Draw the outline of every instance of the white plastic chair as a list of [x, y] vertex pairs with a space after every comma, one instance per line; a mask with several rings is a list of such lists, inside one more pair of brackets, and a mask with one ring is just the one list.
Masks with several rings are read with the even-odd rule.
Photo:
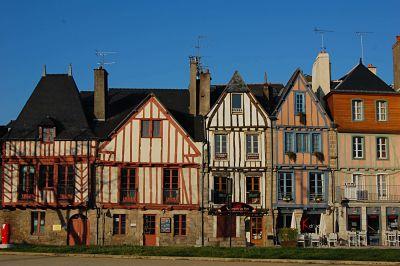
[[319, 234], [313, 233], [311, 235], [311, 245], [313, 248], [314, 244], [317, 248], [318, 247], [320, 246], [320, 238]]
[[365, 231], [361, 231], [359, 232], [358, 233], [358, 245], [361, 246], [367, 246], [367, 233]]
[[357, 236], [356, 232], [348, 232], [348, 244], [349, 248], [351, 246], [358, 246]]
[[398, 241], [396, 232], [394, 231], [389, 231], [387, 232], [386, 233], [386, 245], [389, 246], [396, 246], [398, 245]]
[[298, 236], [297, 243], [302, 245], [304, 247], [306, 246], [306, 242], [305, 235], [303, 234], [299, 234]]
[[328, 244], [329, 247], [334, 246], [334, 247], [337, 246], [338, 240], [337, 234], [335, 233], [329, 233], [328, 238], [327, 240]]

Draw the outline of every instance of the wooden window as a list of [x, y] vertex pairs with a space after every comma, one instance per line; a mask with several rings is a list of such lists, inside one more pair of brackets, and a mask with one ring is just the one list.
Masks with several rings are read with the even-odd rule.
[[377, 158], [380, 159], [386, 159], [388, 158], [387, 154], [388, 140], [386, 137], [378, 137], [376, 138], [377, 150]]
[[20, 166], [19, 173], [19, 184], [18, 191], [19, 189], [18, 197], [20, 200], [24, 200], [33, 199], [34, 194], [35, 174], [35, 169], [33, 165], [23, 165], [25, 166]]
[[322, 148], [321, 150], [321, 134], [319, 133], [313, 133], [312, 136], [312, 152], [321, 152]]
[[232, 113], [241, 113], [243, 111], [242, 102], [242, 94], [236, 93], [232, 93]]
[[218, 159], [227, 159], [227, 135], [225, 134], [215, 134], [214, 138], [215, 140], [215, 158]]
[[137, 197], [138, 191], [136, 181], [136, 169], [134, 168], [121, 168], [120, 187], [120, 200], [122, 203], [127, 202], [132, 203], [136, 203], [137, 201]]
[[376, 102], [376, 116], [378, 121], [387, 121], [387, 101], [386, 101], [381, 100]]
[[352, 120], [355, 121], [362, 121], [363, 119], [363, 101], [361, 100], [352, 100]]
[[304, 115], [305, 111], [305, 93], [303, 92], [296, 92], [295, 95], [295, 114], [303, 113]]
[[74, 196], [75, 190], [75, 176], [74, 165], [58, 165], [58, 182], [57, 187], [58, 195], [60, 199], [67, 199], [72, 200]]
[[31, 234], [40, 234], [44, 233], [45, 229], [45, 212], [43, 211], [32, 211], [31, 214]]
[[258, 146], [258, 134], [247, 134], [246, 137], [246, 149], [247, 159], [259, 159]]
[[54, 185], [54, 166], [52, 165], [40, 165], [39, 170], [39, 175], [38, 186], [39, 190], [48, 189], [53, 189]]
[[318, 202], [324, 200], [324, 174], [322, 173], [315, 172], [311, 172], [309, 178], [309, 200]]
[[295, 150], [294, 134], [291, 132], [285, 132], [285, 152], [295, 152]]
[[225, 237], [223, 238], [230, 237], [236, 237], [236, 216], [227, 216], [219, 215], [221, 216], [217, 216], [217, 237]]
[[297, 147], [296, 151], [299, 152], [303, 153], [308, 152], [310, 151], [309, 138], [309, 134], [307, 133], [297, 133], [296, 136], [296, 147]]
[[181, 215], [175, 215], [173, 216], [174, 224], [174, 236], [185, 236], [186, 234], [186, 215], [179, 214]]
[[142, 120], [141, 123], [141, 137], [144, 138], [160, 138], [161, 136], [161, 120]]
[[179, 184], [179, 173], [178, 169], [164, 169], [163, 172], [163, 200], [164, 204], [179, 204], [180, 202], [179, 193], [180, 195]]
[[55, 138], [56, 130], [56, 128], [54, 127], [39, 127], [39, 139], [40, 139], [44, 142], [53, 142]]
[[281, 200], [289, 201], [293, 199], [293, 190], [294, 186], [293, 173], [291, 172], [280, 172], [278, 175], [278, 199]]
[[223, 204], [227, 203], [227, 182], [228, 178], [225, 176], [214, 176], [214, 189], [213, 202], [216, 204]]
[[358, 136], [356, 136], [352, 138], [352, 142], [353, 158], [356, 159], [360, 159], [364, 158], [364, 137]]
[[260, 177], [256, 176], [247, 176], [246, 179], [246, 202], [249, 204], [259, 204], [260, 202]]
[[259, 240], [263, 238], [263, 230], [262, 221], [262, 217], [251, 217], [250, 221], [251, 225], [251, 238], [254, 240]]
[[113, 235], [124, 235], [126, 230], [126, 215], [124, 214], [114, 214], [113, 217]]
[[387, 176], [386, 174], [378, 174], [377, 177], [377, 190], [378, 200], [383, 200], [387, 199], [388, 195], [388, 191]]

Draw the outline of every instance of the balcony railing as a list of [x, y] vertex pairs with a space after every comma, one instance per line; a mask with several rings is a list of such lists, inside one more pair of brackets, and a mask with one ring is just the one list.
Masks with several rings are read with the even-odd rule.
[[120, 202], [123, 203], [137, 203], [138, 195], [138, 189], [133, 189], [124, 188], [120, 189]]
[[247, 192], [246, 193], [246, 203], [249, 204], [259, 204], [260, 202], [260, 191], [249, 191]]
[[354, 201], [400, 201], [400, 185], [393, 185], [379, 186], [375, 185], [363, 186], [357, 186], [351, 183], [349, 183], [344, 186], [340, 186], [336, 187], [336, 199], [339, 201], [345, 200]]
[[164, 204], [175, 205], [180, 203], [180, 190], [178, 189], [164, 189], [163, 194], [163, 202]]
[[226, 160], [228, 156], [227, 157], [227, 153], [215, 153], [215, 159], [218, 160]]

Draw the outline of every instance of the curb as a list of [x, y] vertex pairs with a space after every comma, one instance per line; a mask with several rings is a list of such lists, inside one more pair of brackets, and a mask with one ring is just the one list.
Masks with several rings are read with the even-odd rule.
[[125, 259], [139, 259], [162, 260], [173, 260], [204, 261], [227, 262], [242, 262], [265, 263], [280, 263], [303, 264], [313, 264], [336, 265], [398, 265], [400, 266], [400, 262], [369, 261], [352, 261], [330, 260], [312, 260], [290, 259], [258, 259], [236, 258], [225, 258], [203, 257], [183, 257], [161, 256], [148, 256], [126, 255], [119, 255], [97, 254], [73, 253], [46, 253], [24, 252], [4, 251], [0, 253], [0, 254], [9, 255], [43, 256], [58, 257], [70, 257], [93, 258], [102, 258]]

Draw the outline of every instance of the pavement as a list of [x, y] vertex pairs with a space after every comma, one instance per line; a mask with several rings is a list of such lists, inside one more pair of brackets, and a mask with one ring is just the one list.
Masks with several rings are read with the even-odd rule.
[[42, 266], [51, 265], [64, 266], [68, 265], [81, 266], [103, 266], [123, 264], [123, 265], [144, 266], [169, 266], [186, 266], [190, 263], [190, 266], [208, 266], [212, 265], [221, 266], [240, 266], [244, 265], [257, 266], [266, 266], [279, 265], [277, 266], [310, 265], [320, 266], [325, 265], [400, 265], [400, 263], [368, 262], [359, 262], [319, 261], [284, 260], [256, 260], [244, 259], [240, 260], [236, 259], [212, 258], [192, 258], [170, 257], [142, 257], [124, 256], [102, 255], [80, 254], [44, 254], [22, 253], [10, 253], [0, 252], [0, 265], [15, 266]]

